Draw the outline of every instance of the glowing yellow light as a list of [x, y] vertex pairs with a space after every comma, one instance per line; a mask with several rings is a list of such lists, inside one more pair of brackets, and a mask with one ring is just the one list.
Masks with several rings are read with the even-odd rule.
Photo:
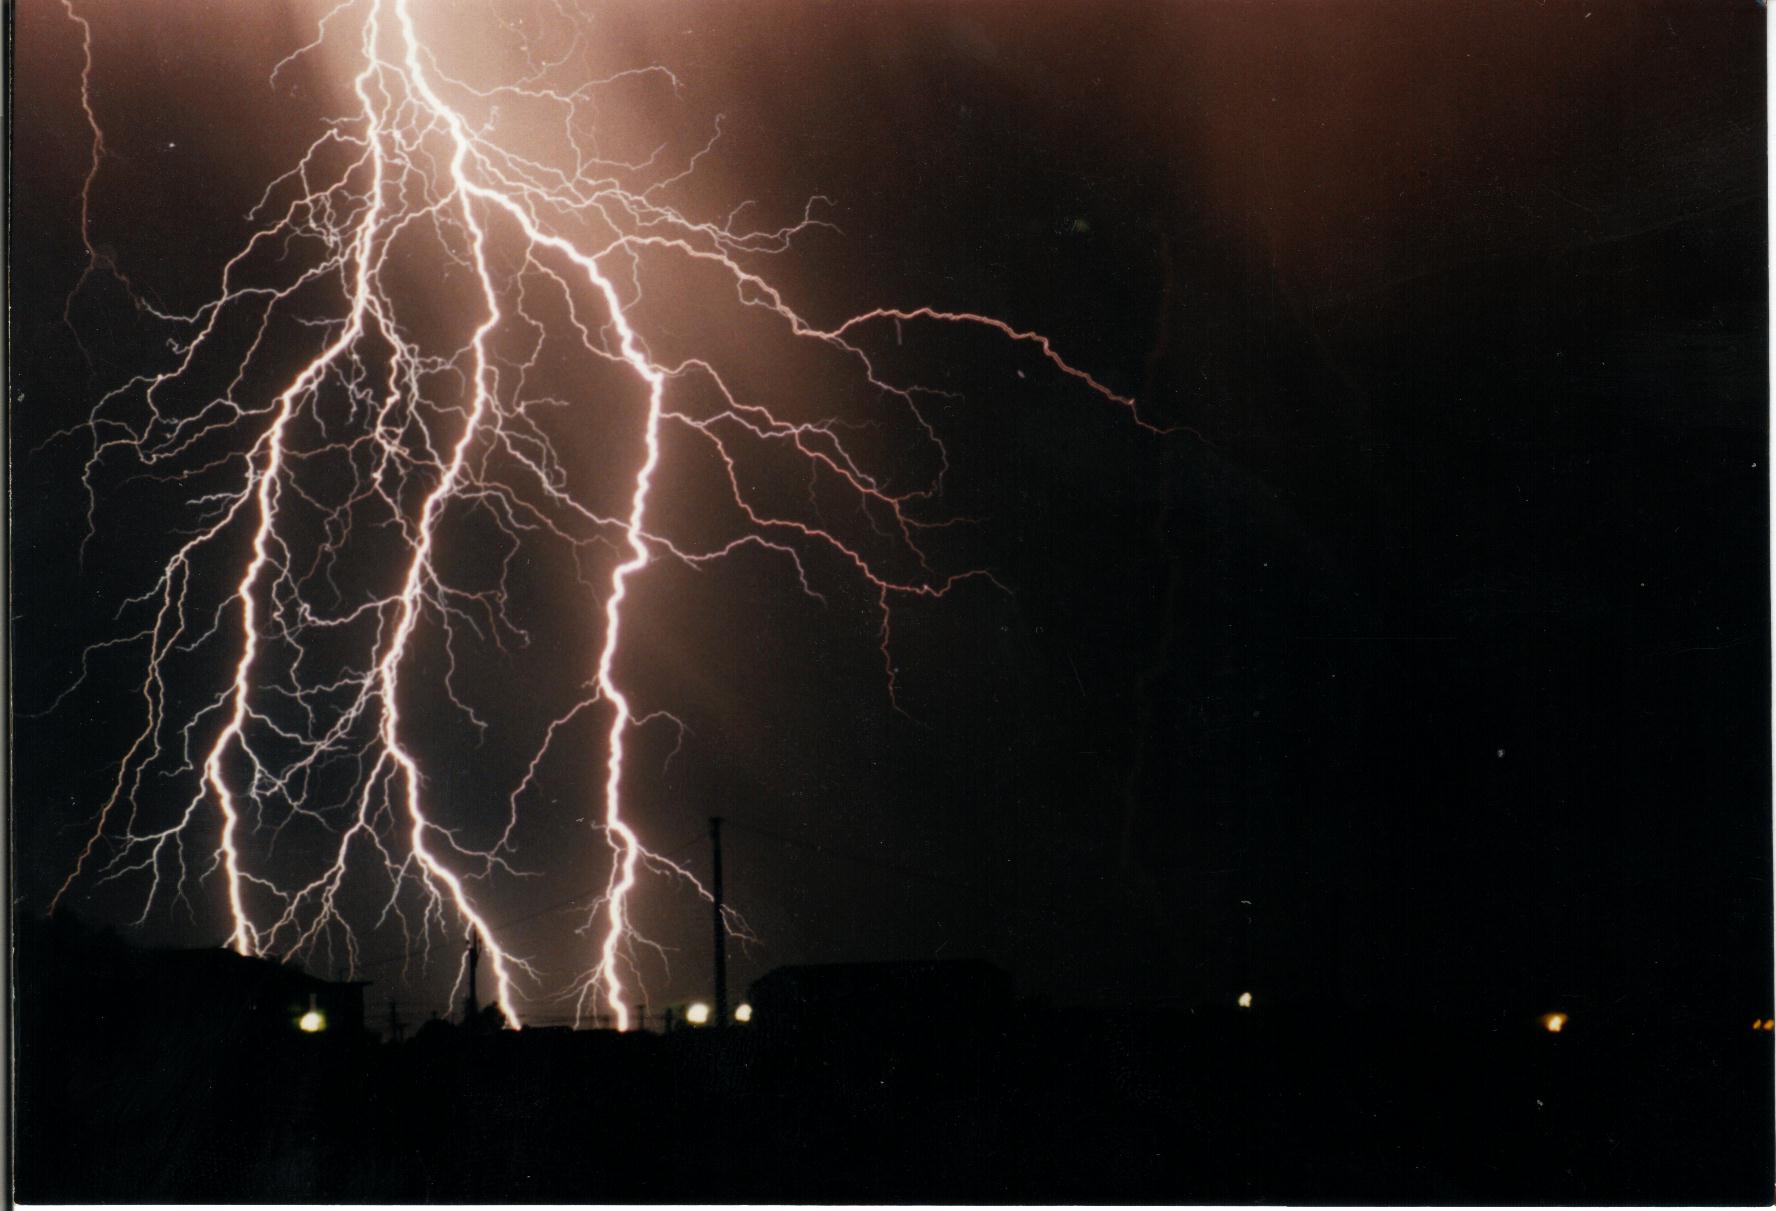
[[695, 1002], [686, 1009], [686, 1020], [693, 1025], [705, 1025], [710, 1020], [711, 1010], [708, 1004], [701, 1002]]
[[326, 1027], [326, 1017], [316, 1009], [310, 1009], [301, 1016], [298, 1021], [298, 1028], [305, 1033], [317, 1033], [323, 1031]]
[[1253, 994], [1249, 991], [1241, 993], [1237, 999], [1238, 1006], [1243, 1009], [1248, 1009], [1252, 1007], [1253, 1003]]
[[752, 1015], [752, 1007], [747, 1003], [742, 1003], [735, 1008], [734, 1017], [735, 1021], [742, 1023], [750, 1022]]
[[1567, 1021], [1567, 1015], [1563, 1013], [1551, 1013], [1542, 1017], [1541, 1022], [1545, 1030], [1551, 1033], [1561, 1033]]

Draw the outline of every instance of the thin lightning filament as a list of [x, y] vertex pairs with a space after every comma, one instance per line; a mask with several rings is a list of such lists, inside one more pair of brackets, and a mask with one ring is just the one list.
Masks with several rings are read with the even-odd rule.
[[[624, 648], [638, 592], [660, 562], [698, 571], [742, 555], [768, 558], [807, 596], [825, 602], [823, 578], [860, 590], [873, 609], [884, 694], [898, 705], [893, 612], [907, 600], [943, 598], [967, 581], [1003, 587], [985, 568], [941, 568], [925, 536], [955, 521], [936, 511], [949, 458], [927, 410], [936, 393], [894, 375], [871, 343], [947, 326], [999, 342], [1063, 388], [1102, 401], [1158, 433], [1132, 400], [1066, 360], [1046, 336], [991, 316], [918, 304], [868, 309], [826, 324], [806, 317], [762, 269], [822, 220], [814, 203], [774, 229], [696, 217], [664, 202], [720, 136], [677, 165], [604, 154], [599, 97], [639, 82], [680, 83], [662, 66], [575, 79], [582, 28], [568, 10], [542, 5], [572, 33], [561, 53], [507, 79], [475, 80], [452, 68], [432, 10], [409, 0], [345, 0], [322, 17], [311, 41], [275, 66], [270, 83], [324, 46], [350, 60], [349, 102], [265, 189], [207, 299], [186, 311], [159, 303], [106, 250], [104, 81], [94, 55], [105, 34], [74, 0], [62, 0], [84, 54], [79, 96], [92, 147], [78, 214], [88, 259], [65, 312], [71, 328], [101, 291], [119, 291], [165, 340], [166, 357], [106, 389], [69, 437], [85, 439], [88, 544], [106, 533], [105, 487], [129, 477], [183, 493], [183, 518], [150, 583], [120, 605], [118, 635], [87, 649], [81, 671], [51, 709], [82, 690], [99, 660], [130, 659], [139, 721], [112, 762], [86, 839], [56, 897], [125, 880], [140, 887], [141, 920], [167, 899], [221, 910], [234, 952], [283, 958], [324, 951], [353, 972], [365, 929], [394, 928], [423, 963], [438, 942], [472, 936], [489, 962], [498, 1010], [516, 1026], [528, 1005], [553, 995], [626, 1029], [645, 990], [643, 952], [664, 956], [637, 928], [644, 888], [710, 897], [691, 872], [651, 846], [635, 807], [637, 735], [682, 723], [635, 682]], [[522, 748], [531, 754], [498, 817], [474, 825], [420, 742], [441, 709], [481, 734], [492, 728], [465, 669], [481, 653], [531, 639], [509, 581], [521, 555], [557, 561], [564, 550], [579, 569], [580, 614], [597, 643], [572, 700]], [[585, 918], [586, 957], [572, 972], [550, 973], [513, 943], [487, 907], [491, 888], [524, 879], [513, 841], [560, 735], [583, 716], [599, 717], [599, 747], [580, 759], [593, 780], [600, 891]], [[654, 317], [677, 290], [772, 330], [850, 376], [857, 396], [917, 434], [936, 473], [918, 484], [862, 444], [843, 416], [810, 420], [743, 386], [715, 350], [685, 353]], [[562, 414], [622, 430], [633, 461], [592, 484], [549, 427]], [[732, 523], [727, 538], [675, 534], [662, 499], [714, 492]], [[758, 486], [764, 468], [789, 461], [809, 484], [805, 508]], [[545, 117], [561, 138], [522, 137], [497, 116], [514, 108]], [[494, 558], [460, 558], [471, 523], [496, 536]], [[861, 523], [834, 523], [835, 499]], [[452, 282], [449, 307], [430, 296]]]

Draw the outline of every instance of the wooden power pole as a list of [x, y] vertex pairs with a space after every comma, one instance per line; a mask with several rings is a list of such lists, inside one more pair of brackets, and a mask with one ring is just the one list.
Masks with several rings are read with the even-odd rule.
[[473, 1032], [477, 1024], [478, 1004], [476, 979], [479, 956], [478, 936], [471, 930], [468, 952], [468, 976], [464, 1024], [469, 1031]]
[[721, 842], [721, 830], [722, 818], [713, 816], [710, 820], [710, 834], [712, 845], [712, 897], [714, 972], [714, 1020], [717, 1027], [726, 1027], [728, 1020], [726, 953], [726, 932], [723, 910], [724, 899]]

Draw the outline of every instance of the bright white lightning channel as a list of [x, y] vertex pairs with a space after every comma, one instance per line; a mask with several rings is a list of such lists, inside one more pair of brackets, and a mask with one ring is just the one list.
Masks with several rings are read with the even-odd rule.
[[[87, 652], [139, 651], [141, 723], [115, 764], [87, 841], [55, 899], [81, 884], [140, 879], [143, 918], [166, 896], [192, 903], [200, 888], [219, 883], [235, 952], [288, 957], [339, 945], [348, 970], [360, 961], [358, 930], [395, 921], [412, 952], [470, 931], [490, 961], [499, 1009], [517, 1025], [524, 983], [544, 995], [549, 976], [507, 946], [479, 903], [487, 880], [522, 876], [510, 860], [521, 801], [562, 726], [586, 711], [605, 711], [597, 829], [609, 848], [608, 875], [589, 920], [589, 966], [555, 991], [628, 1027], [641, 976], [634, 899], [649, 873], [709, 895], [688, 871], [648, 848], [628, 805], [635, 729], [676, 720], [665, 707], [644, 708], [618, 675], [626, 606], [651, 564], [666, 559], [697, 569], [745, 550], [770, 552], [817, 598], [812, 554], [849, 571], [874, 600], [885, 693], [895, 694], [892, 617], [899, 600], [942, 597], [984, 569], [935, 570], [920, 535], [951, 520], [932, 514], [947, 459], [916, 384], [894, 381], [865, 350], [869, 333], [940, 324], [975, 328], [1036, 355], [1060, 381], [1121, 409], [1148, 430], [1133, 401], [1065, 360], [1045, 336], [984, 315], [917, 304], [869, 309], [824, 327], [799, 313], [757, 267], [821, 221], [813, 208], [769, 231], [690, 216], [660, 199], [715, 146], [715, 137], [674, 169], [599, 154], [597, 98], [645, 77], [679, 83], [663, 66], [575, 80], [585, 31], [561, 5], [538, 6], [569, 30], [559, 55], [510, 80], [473, 81], [447, 69], [428, 7], [405, 0], [344, 0], [271, 76], [325, 46], [350, 55], [352, 107], [294, 155], [251, 214], [257, 227], [223, 266], [211, 298], [186, 314], [153, 305], [94, 235], [107, 221], [96, 200], [109, 156], [94, 43], [104, 37], [75, 0], [62, 0], [84, 50], [80, 98], [93, 146], [79, 213], [89, 259], [67, 310], [109, 280], [170, 335], [168, 364], [132, 375], [99, 398], [84, 426], [89, 529], [103, 529], [102, 486], [126, 475], [216, 484], [188, 501], [193, 518], [150, 586], [122, 605], [120, 632]], [[419, 642], [442, 642], [449, 659], [438, 693], [479, 728], [488, 727], [457, 683], [457, 651], [473, 635], [525, 635], [509, 612], [504, 570], [494, 586], [454, 583], [439, 556], [462, 512], [475, 509], [516, 549], [612, 547], [616, 561], [585, 593], [602, 638], [582, 694], [541, 735], [494, 843], [475, 844], [440, 819], [407, 713]], [[872, 466], [841, 417], [792, 421], [731, 385], [714, 355], [658, 359], [639, 315], [643, 281], [656, 264], [714, 274], [723, 304], [760, 314], [853, 371], [861, 388], [913, 426], [934, 452], [938, 481], [904, 489], [893, 467]], [[634, 403], [537, 395], [527, 384], [550, 342], [565, 342], [633, 387], [640, 453], [610, 514], [590, 504], [537, 415], [555, 407], [594, 409], [609, 424]], [[668, 434], [713, 452], [739, 533], [711, 547], [665, 533], [654, 521]], [[750, 487], [748, 453], [762, 447], [796, 459], [822, 494], [843, 494], [869, 526], [867, 541], [825, 522], [811, 486], [806, 511], [791, 511]], [[473, 283], [469, 331], [451, 339], [425, 314], [411, 261], [416, 248]], [[295, 880], [273, 872], [275, 841], [294, 822], [325, 825], [335, 839], [318, 868]], [[524, 106], [566, 133], [553, 157], [506, 135], [490, 111]], [[400, 549], [395, 583], [368, 590], [348, 572], [369, 536]], [[182, 706], [205, 652], [228, 651], [226, 683]], [[348, 920], [347, 884], [375, 888], [381, 910], [370, 923]], [[279, 372], [294, 332], [320, 335], [309, 361]], [[171, 818], [154, 819], [164, 781], [185, 787]], [[347, 769], [348, 796], [316, 789]]]

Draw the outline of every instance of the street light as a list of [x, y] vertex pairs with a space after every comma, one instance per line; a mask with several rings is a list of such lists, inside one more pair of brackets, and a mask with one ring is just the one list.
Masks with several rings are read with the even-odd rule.
[[733, 1015], [736, 1022], [743, 1023], [747, 1023], [751, 1020], [753, 1011], [749, 1003], [741, 1003], [736, 1007]]
[[695, 1026], [705, 1025], [709, 1022], [711, 1014], [710, 1006], [706, 1003], [700, 1001], [693, 1003], [687, 1007], [685, 1015], [688, 1022]]
[[1547, 1032], [1557, 1034], [1562, 1032], [1568, 1019], [1567, 1014], [1557, 1012], [1544, 1015], [1541, 1019], [1541, 1024]]
[[1248, 1009], [1252, 1008], [1254, 1001], [1253, 995], [1249, 990], [1241, 993], [1237, 999], [1237, 1005], [1243, 1009]]

